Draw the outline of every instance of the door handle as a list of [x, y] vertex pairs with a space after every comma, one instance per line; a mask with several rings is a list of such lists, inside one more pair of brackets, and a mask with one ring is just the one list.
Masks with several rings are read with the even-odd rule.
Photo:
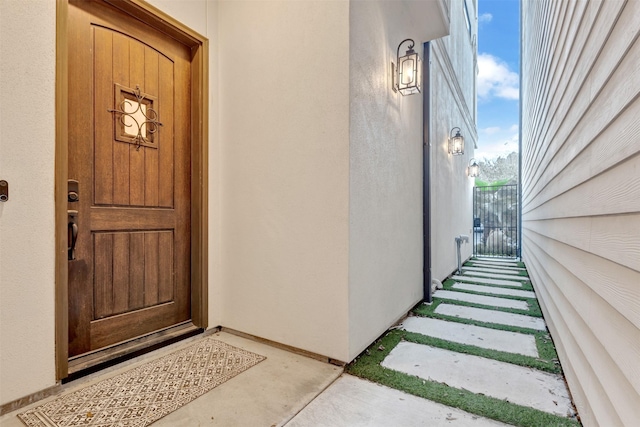
[[68, 260], [75, 260], [75, 247], [77, 242], [78, 232], [78, 226], [77, 222], [78, 210], [68, 210]]
[[[78, 232], [79, 231], [77, 222], [78, 216], [78, 210], [68, 210], [68, 260], [75, 260], [75, 247], [77, 242]], [[79, 200], [79, 182], [74, 179], [68, 179], [68, 203], [77, 203]]]

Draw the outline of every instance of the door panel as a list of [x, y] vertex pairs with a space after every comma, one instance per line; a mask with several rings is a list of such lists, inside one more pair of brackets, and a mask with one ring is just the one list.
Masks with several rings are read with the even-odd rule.
[[[95, 295], [94, 320], [170, 301], [174, 298], [173, 270], [174, 239], [173, 230], [152, 232], [94, 233], [94, 289]], [[130, 268], [131, 264], [139, 263], [142, 268]]]
[[190, 236], [191, 177], [190, 108], [190, 50], [179, 42], [112, 8], [97, 2], [71, 1], [69, 7], [69, 178], [80, 181], [80, 200], [68, 203], [68, 209], [77, 210], [78, 236], [75, 259], [69, 261], [69, 357], [77, 356], [159, 331], [191, 319]]

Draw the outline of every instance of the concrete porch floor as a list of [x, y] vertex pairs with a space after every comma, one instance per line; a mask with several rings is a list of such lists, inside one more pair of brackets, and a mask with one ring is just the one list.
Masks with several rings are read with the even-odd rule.
[[[212, 426], [280, 426], [285, 424], [342, 374], [343, 368], [225, 332], [212, 334], [216, 339], [228, 344], [265, 356], [265, 360], [217, 387], [202, 396], [155, 422], [153, 426], [179, 427]], [[185, 346], [202, 337], [198, 336], [183, 341], [66, 384], [62, 388], [59, 394], [72, 392], [118, 374], [153, 359], [160, 357]], [[0, 420], [0, 427], [24, 427], [17, 414], [56, 398], [56, 395], [2, 416]]]

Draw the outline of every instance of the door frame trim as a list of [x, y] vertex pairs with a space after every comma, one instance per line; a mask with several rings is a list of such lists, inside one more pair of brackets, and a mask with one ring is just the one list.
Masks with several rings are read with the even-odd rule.
[[[208, 96], [209, 56], [208, 39], [143, 0], [95, 0], [108, 4], [189, 46], [192, 54], [191, 69], [191, 223], [191, 298], [192, 324], [205, 330], [208, 325]], [[57, 0], [56, 19], [55, 144], [55, 341], [56, 380], [68, 377], [68, 303], [67, 218], [68, 142], [68, 65], [69, 61], [68, 42], [68, 0]]]

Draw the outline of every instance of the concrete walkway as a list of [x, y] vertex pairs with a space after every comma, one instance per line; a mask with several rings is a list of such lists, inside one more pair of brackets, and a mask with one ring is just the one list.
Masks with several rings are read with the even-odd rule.
[[[396, 341], [387, 348], [375, 342], [359, 359], [365, 359], [373, 354], [381, 355], [373, 365], [383, 373], [376, 378], [361, 378], [343, 372], [342, 368], [223, 332], [214, 334], [221, 341], [266, 356], [266, 360], [156, 422], [153, 426], [285, 426], [290, 427], [345, 426], [457, 426], [556, 425], [548, 422], [542, 423], [508, 424], [462, 410], [460, 400], [436, 402], [423, 397], [439, 398], [448, 394], [476, 396], [487, 404], [510, 405], [506, 413], [533, 408], [541, 413], [565, 418], [574, 415], [573, 405], [561, 375], [527, 367], [512, 361], [510, 357], [545, 363], [540, 345], [553, 345], [546, 337], [545, 321], [535, 311], [535, 294], [528, 282], [507, 280], [505, 270], [525, 271], [515, 260], [468, 261], [461, 274], [445, 282], [445, 289], [435, 292], [433, 305], [421, 304], [398, 326], [387, 332], [386, 337], [395, 335]], [[188, 340], [63, 386], [62, 392], [67, 394], [143, 362], [188, 344]], [[379, 384], [394, 372], [413, 382], [411, 394], [396, 383]], [[15, 415], [27, 408], [0, 417], [0, 427], [15, 427], [23, 425]], [[437, 387], [437, 394], [416, 391], [416, 385], [426, 388]], [[505, 420], [489, 410], [488, 415], [499, 420]], [[467, 409], [473, 412], [477, 406], [469, 405]], [[529, 412], [515, 419], [530, 417]], [[487, 277], [477, 276], [478, 272], [486, 273]]]
[[[505, 270], [518, 274], [524, 270], [516, 260], [494, 259], [470, 260], [460, 275], [453, 276], [454, 282], [445, 282], [445, 289], [434, 292], [434, 308], [426, 314], [417, 309], [399, 325], [399, 331], [391, 331], [387, 335], [403, 331], [414, 334], [414, 338], [402, 339], [389, 351], [380, 364], [383, 368], [423, 380], [423, 384], [436, 382], [462, 392], [490, 397], [514, 404], [511, 411], [520, 411], [525, 407], [567, 419], [575, 416], [573, 405], [562, 375], [508, 362], [510, 357], [527, 357], [531, 360], [541, 360], [538, 340], [546, 334], [546, 326], [539, 313], [527, 276], [507, 277]], [[288, 423], [287, 427], [316, 426], [387, 426], [391, 425], [422, 426], [474, 426], [506, 425], [494, 420], [475, 415], [394, 389], [387, 386], [373, 383], [344, 373], [340, 378]], [[474, 351], [483, 355], [467, 354], [447, 349], [447, 344], [440, 344], [436, 347], [415, 341], [415, 336], [483, 349]], [[494, 359], [486, 350], [497, 352], [501, 360]], [[508, 285], [516, 287], [525, 286], [523, 290], [504, 288]], [[374, 345], [366, 353], [382, 350]], [[550, 340], [543, 339], [549, 346]]]

